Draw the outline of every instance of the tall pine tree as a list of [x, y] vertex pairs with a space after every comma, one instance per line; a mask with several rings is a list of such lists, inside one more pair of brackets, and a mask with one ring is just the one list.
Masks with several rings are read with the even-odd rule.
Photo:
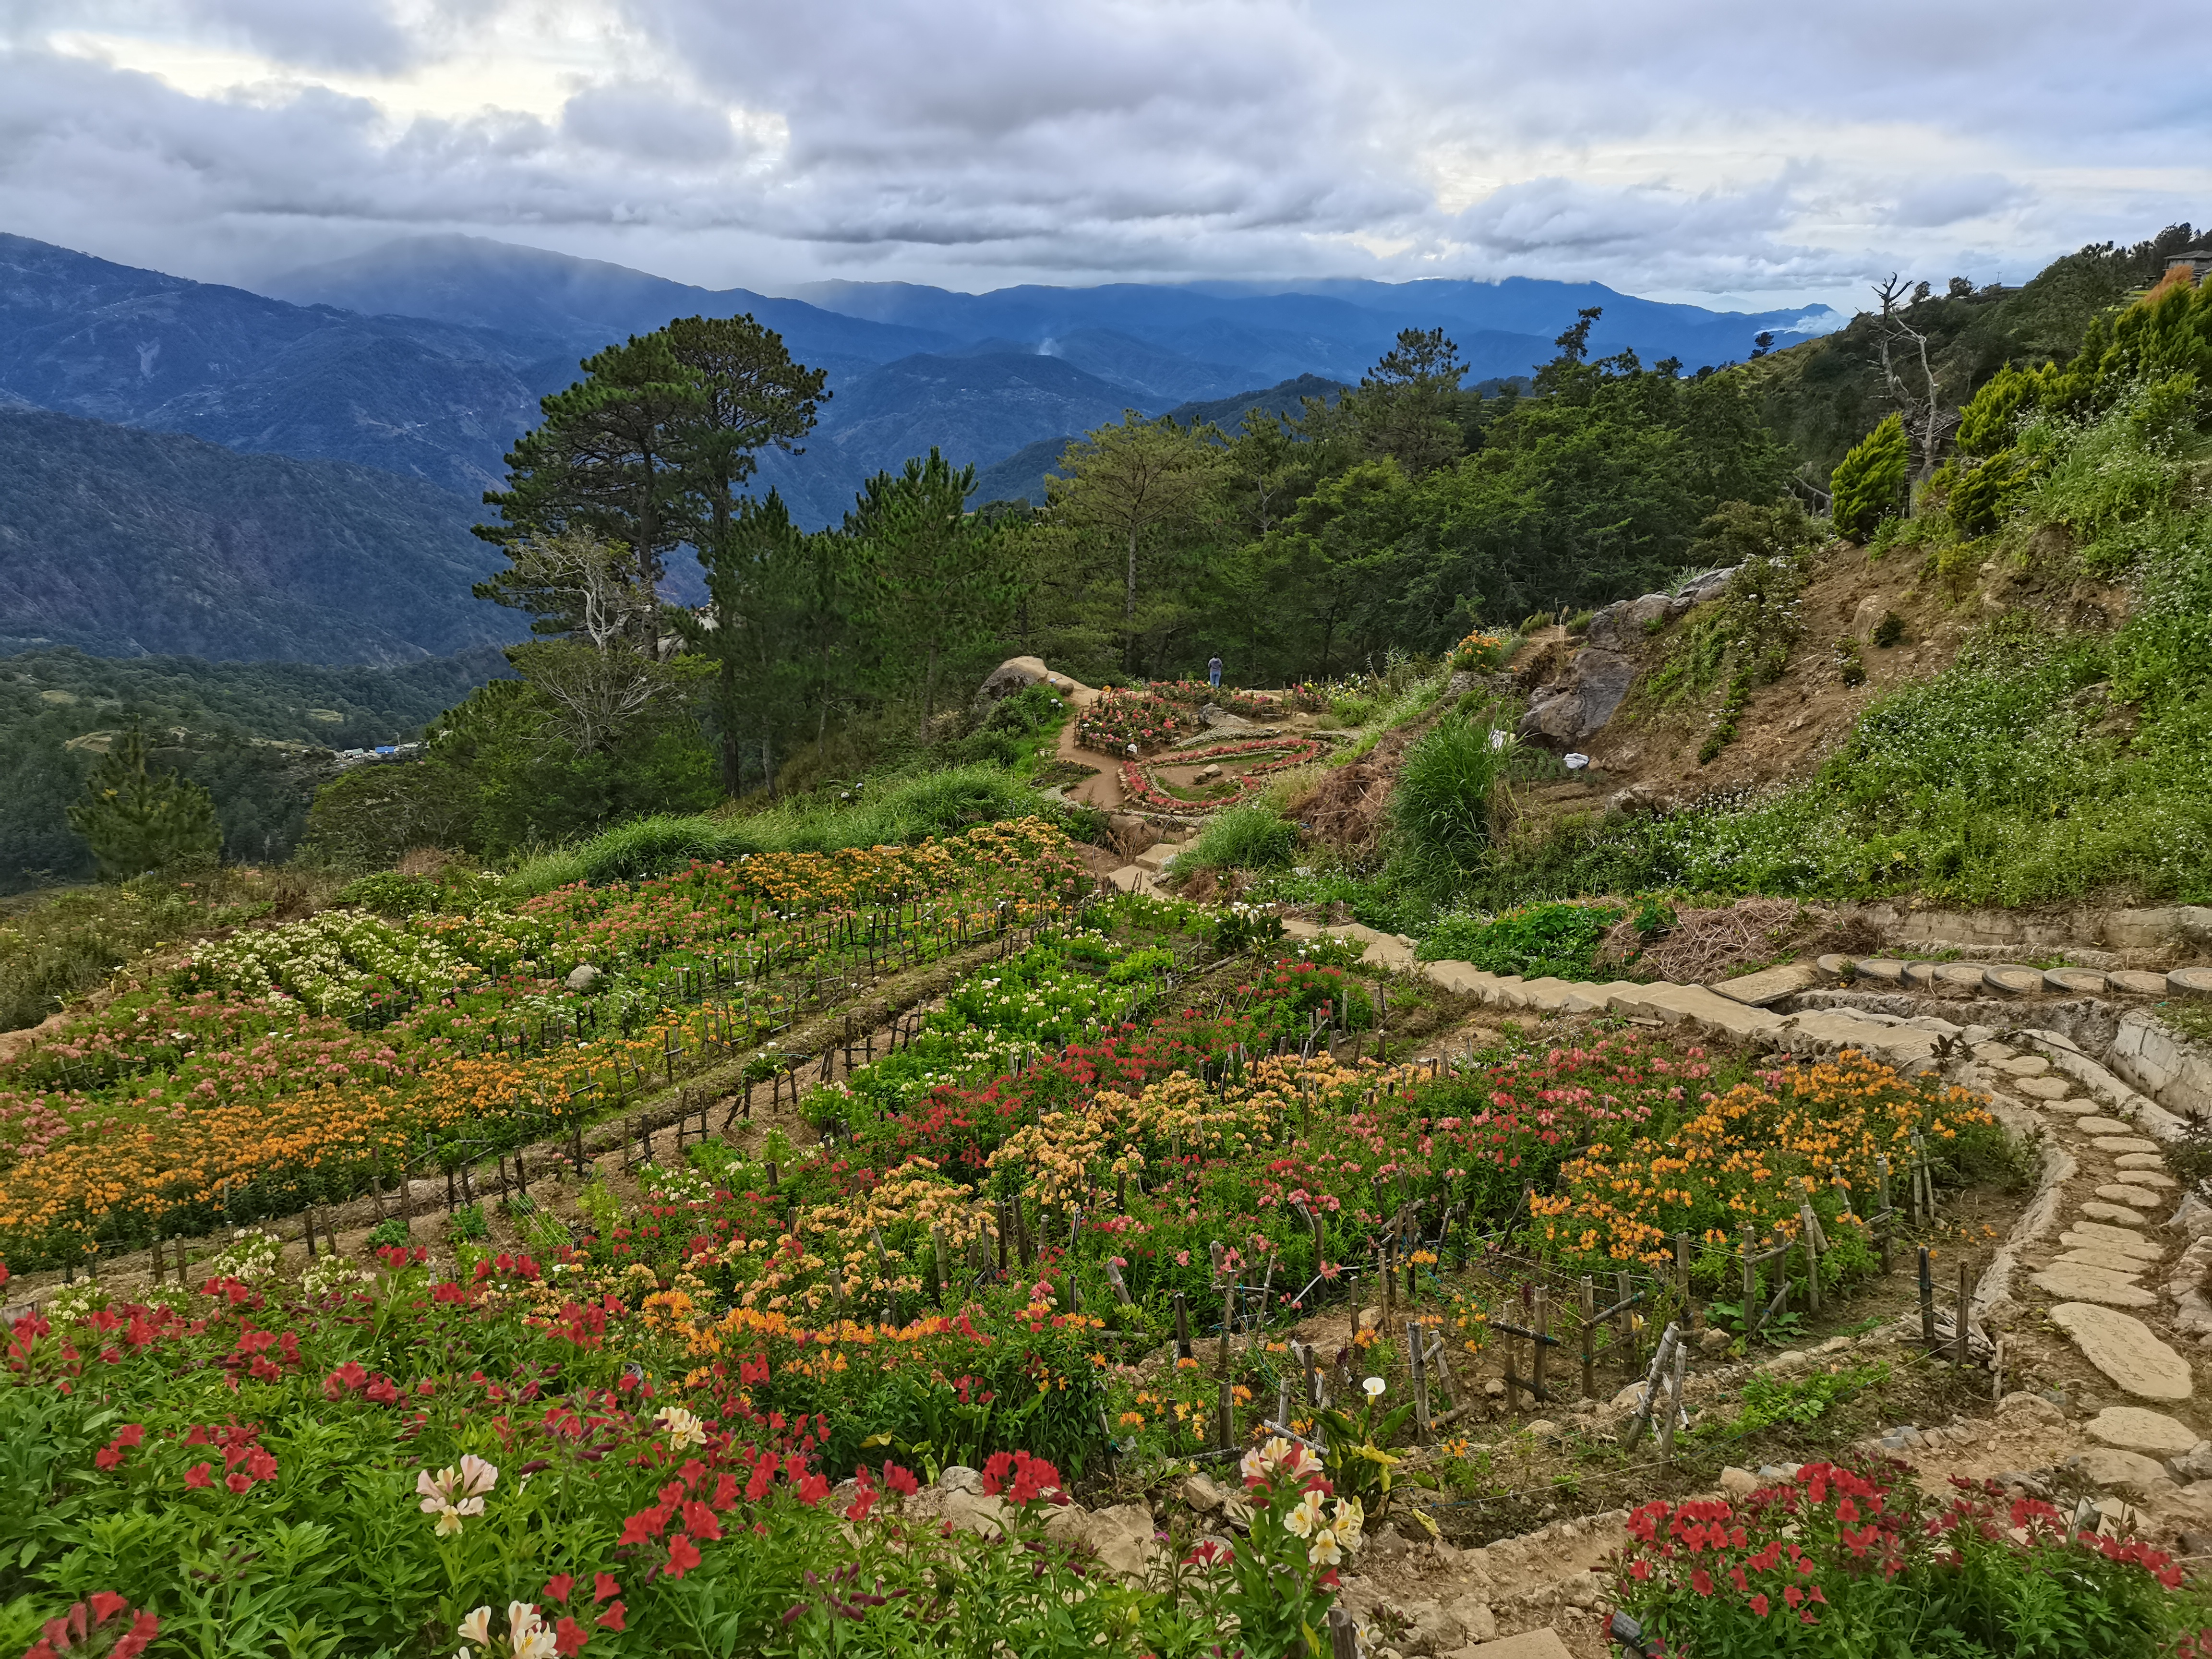
[[70, 824], [89, 844], [105, 878], [122, 879], [170, 866], [216, 860], [221, 854], [222, 836], [213, 801], [206, 788], [169, 770], [150, 771], [143, 732], [136, 724], [123, 732], [94, 769], [84, 795], [67, 810]]

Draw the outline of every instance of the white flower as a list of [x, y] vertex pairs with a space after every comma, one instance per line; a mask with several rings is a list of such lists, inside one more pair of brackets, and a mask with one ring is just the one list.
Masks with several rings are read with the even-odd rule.
[[1318, 1490], [1310, 1490], [1304, 1494], [1300, 1501], [1285, 1518], [1285, 1526], [1289, 1532], [1298, 1538], [1310, 1538], [1321, 1529], [1322, 1499]]
[[1364, 1523], [1364, 1510], [1359, 1499], [1339, 1499], [1331, 1523], [1331, 1528], [1338, 1540], [1346, 1549], [1357, 1550], [1363, 1542]]
[[417, 1490], [422, 1513], [436, 1516], [435, 1534], [440, 1536], [450, 1536], [462, 1531], [465, 1518], [483, 1514], [484, 1495], [495, 1487], [499, 1472], [495, 1467], [471, 1454], [464, 1456], [458, 1471], [450, 1466], [434, 1475], [428, 1470], [418, 1471]]
[[482, 1606], [468, 1614], [459, 1626], [459, 1633], [465, 1641], [478, 1644], [486, 1644], [489, 1639], [489, 1622], [493, 1610], [488, 1606]]
[[1328, 1530], [1322, 1530], [1315, 1534], [1309, 1549], [1309, 1562], [1314, 1565], [1334, 1566], [1344, 1559], [1335, 1535]]
[[1363, 1386], [1365, 1393], [1371, 1398], [1379, 1397], [1386, 1389], [1387, 1384], [1384, 1379], [1379, 1376], [1370, 1376], [1365, 1379]]
[[703, 1445], [707, 1437], [703, 1421], [684, 1407], [672, 1406], [664, 1407], [655, 1415], [655, 1423], [669, 1437], [672, 1450]]

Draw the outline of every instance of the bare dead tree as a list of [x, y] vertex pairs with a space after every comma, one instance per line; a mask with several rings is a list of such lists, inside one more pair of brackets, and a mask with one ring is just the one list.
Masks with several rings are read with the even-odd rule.
[[1873, 287], [1881, 307], [1875, 324], [1881, 363], [1890, 397], [1898, 404], [1909, 443], [1917, 457], [1914, 482], [1924, 483], [1936, 470], [1945, 446], [1960, 422], [1960, 410], [1945, 406], [1930, 361], [1929, 337], [1908, 320], [1909, 307], [1929, 297], [1931, 285], [1924, 282], [1911, 288], [1893, 271], [1886, 281]]

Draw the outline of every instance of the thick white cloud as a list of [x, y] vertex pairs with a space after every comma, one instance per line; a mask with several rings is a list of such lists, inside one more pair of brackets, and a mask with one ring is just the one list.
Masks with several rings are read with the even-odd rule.
[[460, 229], [638, 264], [694, 281], [774, 288], [819, 276], [896, 277], [963, 286], [1190, 276], [1536, 275], [1593, 278], [1664, 297], [1850, 301], [1872, 273], [2018, 278], [2068, 246], [2212, 216], [2212, 106], [2201, 94], [2212, 11], [2169, 0], [2100, 11], [2064, 0], [1968, 0], [1938, 9], [1883, 0], [1778, 8], [1742, 0], [1556, 0], [1548, 4], [1268, 0], [19, 0], [0, 25], [0, 228], [191, 274], [236, 278], [423, 230]]

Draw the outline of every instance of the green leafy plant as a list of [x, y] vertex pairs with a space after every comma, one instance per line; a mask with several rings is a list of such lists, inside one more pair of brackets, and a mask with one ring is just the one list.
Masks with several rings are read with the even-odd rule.
[[445, 1236], [453, 1243], [473, 1243], [485, 1242], [489, 1237], [488, 1223], [480, 1205], [470, 1204], [459, 1206], [447, 1217], [444, 1227]]
[[374, 1224], [365, 1237], [363, 1248], [371, 1253], [382, 1249], [404, 1247], [410, 1242], [406, 1222], [397, 1217], [387, 1218]]
[[1387, 1516], [1394, 1488], [1393, 1473], [1401, 1461], [1385, 1449], [1411, 1418], [1413, 1401], [1386, 1411], [1380, 1405], [1388, 1386], [1381, 1376], [1366, 1377], [1358, 1409], [1352, 1413], [1329, 1407], [1316, 1407], [1316, 1416], [1326, 1439], [1325, 1465], [1329, 1483], [1337, 1494], [1355, 1500], [1371, 1521], [1379, 1524]]
[[1419, 954], [1425, 960], [1465, 960], [1486, 972], [1587, 980], [1595, 973], [1595, 952], [1609, 929], [1624, 914], [1620, 907], [1559, 902], [1531, 906], [1487, 920], [1460, 915], [1443, 916], [1422, 939]]
[[1879, 648], [1890, 648], [1898, 644], [1904, 637], [1905, 626], [1902, 618], [1893, 611], [1886, 611], [1872, 634], [1872, 642]]

